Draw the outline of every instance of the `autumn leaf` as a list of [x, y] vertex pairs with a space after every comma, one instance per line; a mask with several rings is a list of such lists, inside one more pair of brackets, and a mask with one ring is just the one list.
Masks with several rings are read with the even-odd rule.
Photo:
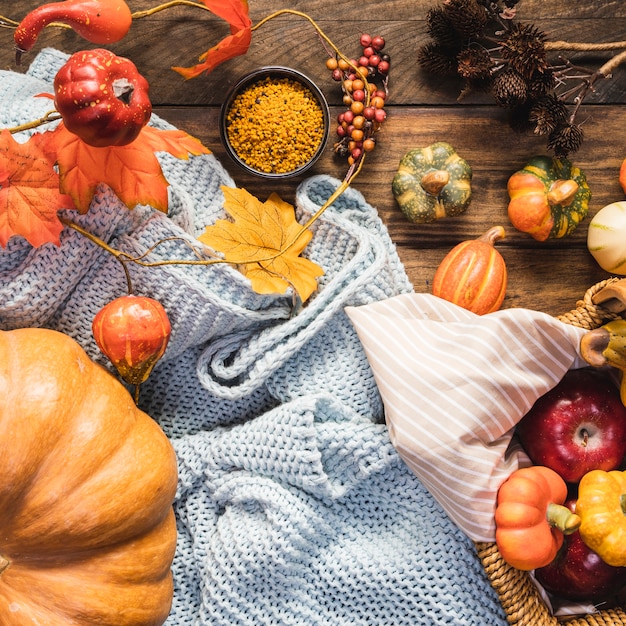
[[222, 188], [225, 198], [225, 209], [234, 220], [218, 220], [214, 225], [208, 226], [198, 240], [223, 255], [225, 260], [238, 266], [241, 272], [251, 280], [253, 290], [261, 294], [285, 293], [291, 285], [302, 301], [306, 301], [317, 288], [317, 278], [325, 273], [315, 262], [299, 256], [313, 236], [310, 230], [302, 230], [302, 226], [296, 221], [293, 207], [282, 200], [277, 194], [273, 194], [263, 203], [244, 189]]
[[60, 190], [71, 196], [78, 210], [82, 213], [87, 212], [98, 185], [105, 182], [130, 210], [139, 204], [147, 204], [166, 213], [168, 208], [167, 182], [155, 152], [167, 152], [179, 159], [187, 159], [189, 155], [209, 154], [209, 150], [196, 139], [181, 130], [162, 130], [146, 126], [132, 143], [122, 146], [94, 147], [85, 143], [60, 123], [55, 130], [48, 133], [48, 151], [56, 151], [60, 180]]
[[246, 0], [202, 0], [209, 10], [229, 22], [231, 34], [226, 37], [199, 57], [200, 63], [190, 68], [176, 67], [171, 68], [187, 79], [193, 78], [205, 72], [209, 73], [221, 63], [233, 57], [245, 54], [248, 50], [251, 42], [252, 32], [251, 28], [252, 24], [248, 14], [248, 4]]
[[247, 0], [202, 0], [204, 5], [217, 16], [225, 20], [231, 25], [231, 29], [239, 30], [251, 25], [251, 21], [249, 15], [249, 8]]
[[75, 208], [71, 198], [59, 192], [59, 178], [53, 167], [53, 162], [40, 145], [41, 134], [35, 135], [24, 143], [17, 143], [8, 130], [3, 130], [0, 135], [0, 246], [6, 247], [8, 240], [15, 235], [23, 236], [34, 248], [49, 242], [60, 246], [60, 233], [64, 227], [57, 217], [57, 210]]

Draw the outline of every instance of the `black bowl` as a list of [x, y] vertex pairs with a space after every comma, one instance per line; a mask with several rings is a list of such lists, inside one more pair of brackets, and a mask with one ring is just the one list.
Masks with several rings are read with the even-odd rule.
[[[228, 92], [221, 108], [219, 124], [221, 140], [230, 158], [248, 173], [261, 177], [271, 179], [282, 179], [298, 176], [310, 169], [322, 154], [328, 141], [330, 122], [330, 114], [328, 104], [323, 93], [312, 80], [302, 73], [290, 68], [278, 66], [269, 66], [257, 69], [243, 76]], [[323, 122], [320, 139], [316, 141], [316, 147], [309, 158], [288, 171], [275, 171], [281, 168], [278, 168], [273, 171], [265, 171], [248, 163], [242, 155], [238, 154], [229, 137], [229, 114], [238, 95], [266, 79], [280, 81], [285, 79], [298, 83], [311, 93], [321, 109]], [[268, 164], [268, 169], [272, 168]]]

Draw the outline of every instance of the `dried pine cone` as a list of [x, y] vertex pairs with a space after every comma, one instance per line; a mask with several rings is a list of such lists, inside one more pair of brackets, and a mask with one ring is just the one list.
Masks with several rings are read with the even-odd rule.
[[529, 96], [536, 98], [540, 98], [548, 94], [553, 91], [556, 85], [556, 80], [553, 71], [549, 68], [548, 70], [541, 72], [535, 72], [528, 81]]
[[418, 63], [427, 72], [440, 75], [457, 75], [457, 70], [456, 51], [451, 51], [436, 43], [428, 43], [420, 48], [418, 52]]
[[548, 142], [548, 148], [553, 150], [556, 157], [562, 158], [567, 157], [569, 153], [577, 151], [582, 144], [584, 137], [584, 133], [580, 125], [569, 122], [563, 122], [549, 135]]
[[429, 10], [427, 14], [426, 21], [427, 31], [431, 38], [437, 43], [445, 47], [455, 49], [460, 47], [459, 36], [443, 9], [440, 7], [436, 7]]
[[511, 67], [507, 67], [502, 70], [494, 77], [492, 85], [492, 93], [497, 103], [504, 108], [512, 108], [518, 106], [526, 101], [528, 94], [528, 87], [525, 78]]
[[469, 39], [481, 35], [487, 23], [487, 14], [482, 6], [475, 0], [444, 0], [442, 8], [454, 28], [462, 39]]
[[463, 50], [457, 55], [458, 65], [458, 72], [462, 77], [472, 79], [485, 79], [489, 77], [494, 66], [494, 62], [487, 50], [481, 47], [471, 47]]
[[547, 71], [549, 67], [545, 45], [546, 38], [545, 34], [533, 25], [515, 23], [503, 38], [501, 42], [502, 48], [501, 53], [503, 58], [520, 74], [529, 80], [537, 73], [542, 73]]
[[555, 94], [549, 94], [535, 101], [532, 105], [529, 112], [529, 121], [534, 124], [534, 128], [533, 132], [538, 135], [546, 135], [552, 133], [559, 125], [564, 123], [566, 119], [568, 111], [566, 104], [559, 100]]

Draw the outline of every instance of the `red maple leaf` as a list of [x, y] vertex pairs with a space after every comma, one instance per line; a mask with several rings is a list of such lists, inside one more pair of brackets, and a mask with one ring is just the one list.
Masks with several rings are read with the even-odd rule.
[[55, 130], [48, 133], [48, 149], [55, 152], [59, 170], [60, 190], [70, 196], [81, 213], [87, 212], [98, 185], [102, 183], [107, 184], [130, 210], [139, 204], [147, 204], [166, 213], [168, 208], [167, 182], [155, 152], [167, 152], [180, 159], [187, 159], [189, 155], [209, 154], [209, 150], [196, 139], [181, 130], [162, 130], [146, 126], [132, 143], [122, 146], [94, 147], [85, 143], [60, 123]]
[[202, 0], [209, 10], [229, 22], [231, 34], [226, 37], [199, 57], [200, 63], [190, 68], [176, 67], [171, 68], [187, 79], [193, 78], [205, 72], [209, 73], [221, 63], [233, 57], [245, 54], [250, 46], [252, 33], [252, 23], [249, 17], [247, 0]]
[[76, 208], [70, 196], [62, 194], [59, 188], [59, 178], [53, 167], [53, 162], [41, 143], [42, 134], [36, 134], [24, 143], [18, 143], [6, 128], [0, 134], [0, 223], [0, 246], [6, 247], [8, 240], [15, 235], [23, 236], [32, 246], [37, 247], [49, 242], [60, 245], [60, 233], [64, 227], [57, 217], [57, 210]]

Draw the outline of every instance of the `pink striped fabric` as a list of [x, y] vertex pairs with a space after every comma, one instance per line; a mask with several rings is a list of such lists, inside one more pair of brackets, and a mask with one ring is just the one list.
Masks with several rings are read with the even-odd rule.
[[473, 541], [493, 541], [495, 536], [493, 516], [498, 487], [512, 471], [528, 463], [528, 459], [511, 438], [514, 426], [538, 398], [554, 386], [568, 369], [586, 365], [578, 355], [580, 339], [585, 331], [563, 323], [546, 314], [525, 309], [508, 309], [480, 316], [429, 294], [402, 294], [377, 303], [346, 309], [363, 345], [382, 397], [391, 441], [401, 456], [455, 522]]

